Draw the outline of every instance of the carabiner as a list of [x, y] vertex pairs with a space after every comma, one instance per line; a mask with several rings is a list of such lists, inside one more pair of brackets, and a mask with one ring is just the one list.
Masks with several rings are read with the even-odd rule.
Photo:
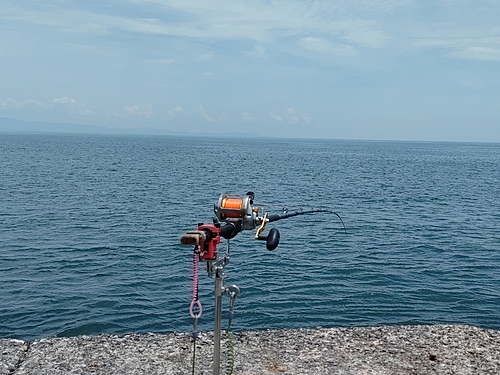
[[229, 285], [231, 286], [227, 287], [227, 293], [229, 294], [230, 300], [230, 311], [234, 311], [234, 306], [236, 297], [239, 295], [240, 291], [240, 289], [235, 285]]

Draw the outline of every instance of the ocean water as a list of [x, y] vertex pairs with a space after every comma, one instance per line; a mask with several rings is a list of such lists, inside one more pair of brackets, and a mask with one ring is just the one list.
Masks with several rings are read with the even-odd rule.
[[[191, 296], [192, 248], [178, 244], [180, 235], [213, 218], [213, 206], [222, 192], [243, 193], [255, 191], [257, 205], [274, 214], [284, 209], [325, 207], [335, 210], [345, 221], [347, 235], [336, 215], [322, 213], [300, 216], [272, 223], [282, 233], [279, 248], [271, 252], [247, 230], [231, 241], [231, 261], [226, 268], [226, 284], [236, 284], [242, 290], [235, 303], [234, 330], [281, 328], [448, 323], [460, 323], [500, 329], [500, 144], [487, 144], [298, 140], [181, 138], [126, 136], [25, 134], [0, 134], [0, 336], [30, 340], [41, 337], [107, 333], [191, 331], [192, 323], [188, 313]], [[205, 310], [198, 326], [202, 330], [213, 330], [213, 281], [200, 269], [200, 299]], [[224, 320], [228, 309], [227, 295], [224, 299]]]

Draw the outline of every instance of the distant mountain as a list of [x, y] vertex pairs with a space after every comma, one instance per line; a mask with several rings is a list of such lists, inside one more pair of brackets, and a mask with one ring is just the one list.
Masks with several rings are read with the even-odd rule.
[[100, 126], [84, 124], [64, 123], [55, 123], [36, 121], [38, 122], [27, 122], [10, 118], [0, 118], [0, 131], [19, 132], [38, 132], [61, 133], [83, 133], [106, 134], [173, 134], [173, 132], [166, 130], [150, 128], [140, 129], [111, 128]]
[[0, 118], [0, 132], [31, 132], [54, 133], [71, 133], [94, 134], [126, 134], [149, 135], [195, 136], [218, 137], [259, 137], [258, 135], [249, 133], [240, 133], [236, 132], [226, 133], [202, 133], [174, 132], [166, 129], [148, 128], [111, 128], [93, 125], [68, 123], [55, 123], [36, 121], [38, 122], [27, 122], [10, 118]]

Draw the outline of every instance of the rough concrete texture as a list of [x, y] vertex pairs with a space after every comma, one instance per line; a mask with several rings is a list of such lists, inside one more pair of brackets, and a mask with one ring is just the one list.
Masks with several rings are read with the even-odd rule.
[[[253, 331], [235, 333], [233, 339], [235, 351], [234, 375], [303, 374], [375, 375], [416, 374], [500, 374], [500, 331], [467, 326], [451, 325], [424, 326], [374, 327]], [[68, 338], [47, 338], [28, 343], [17, 340], [0, 340], [1, 360], [0, 374], [32, 375], [89, 374], [151, 374], [179, 375], [192, 373], [193, 344], [189, 333], [81, 336]], [[212, 374], [213, 333], [201, 333], [197, 340], [195, 374]], [[227, 362], [226, 338], [223, 342], [221, 374], [225, 374]]]
[[0, 339], [0, 374], [11, 374], [15, 372], [17, 368], [23, 361], [27, 353], [29, 348], [29, 344], [21, 340], [9, 339]]

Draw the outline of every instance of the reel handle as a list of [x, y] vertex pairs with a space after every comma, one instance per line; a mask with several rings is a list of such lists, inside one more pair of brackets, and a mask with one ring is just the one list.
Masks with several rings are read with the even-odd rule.
[[280, 234], [277, 228], [272, 228], [269, 232], [267, 236], [260, 235], [255, 239], [266, 241], [266, 248], [271, 251], [276, 249], [279, 243], [280, 238]]

